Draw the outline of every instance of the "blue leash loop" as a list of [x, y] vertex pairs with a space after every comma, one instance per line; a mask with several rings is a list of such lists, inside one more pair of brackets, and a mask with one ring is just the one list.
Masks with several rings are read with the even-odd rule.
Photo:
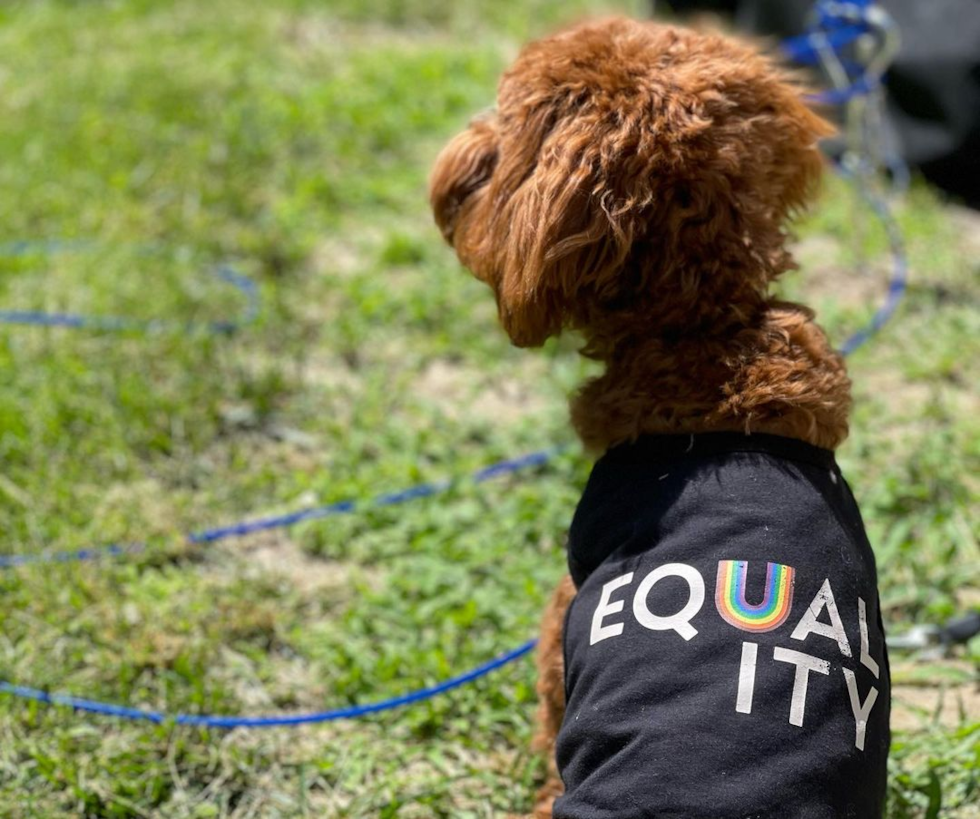
[[[143, 319], [128, 316], [90, 315], [67, 312], [53, 312], [30, 310], [0, 310], [0, 324], [8, 324], [90, 330], [105, 332], [140, 332], [149, 333], [177, 329], [187, 333], [206, 332], [217, 334], [230, 334], [255, 321], [260, 311], [260, 296], [254, 281], [226, 263], [214, 268], [213, 273], [219, 280], [237, 290], [245, 300], [244, 308], [237, 317], [206, 322], [180, 322], [176, 320], [159, 318]], [[82, 250], [93, 243], [85, 241], [46, 240], [29, 241], [19, 240], [0, 245], [0, 256], [11, 258], [21, 257], [36, 253], [47, 255]]]
[[[530, 653], [537, 644], [537, 639], [531, 639], [485, 663], [437, 684], [371, 703], [304, 714], [247, 717], [222, 715], [171, 714], [49, 692], [0, 680], [0, 693], [20, 698], [118, 718], [222, 729], [280, 727], [324, 722], [380, 713], [429, 699], [474, 681]], [[194, 544], [214, 543], [220, 540], [295, 525], [301, 522], [356, 512], [362, 508], [391, 506], [444, 493], [454, 485], [453, 480], [418, 484], [406, 489], [378, 496], [364, 503], [348, 500], [303, 509], [282, 515], [252, 519], [187, 535], [187, 541]], [[884, 201], [866, 187], [860, 174], [854, 174], [853, 179], [887, 231], [894, 265], [886, 299], [865, 327], [851, 335], [840, 348], [843, 355], [850, 355], [880, 330], [893, 315], [907, 287], [907, 261], [900, 231]], [[144, 549], [144, 544], [112, 545], [68, 552], [0, 556], [0, 569], [39, 563], [87, 561], [120, 556]], [[546, 464], [564, 447], [530, 453], [518, 458], [503, 460], [483, 468], [470, 476], [473, 483], [481, 483], [494, 477]]]
[[[370, 703], [302, 714], [246, 717], [226, 715], [168, 713], [59, 694], [0, 680], [0, 693], [24, 699], [124, 719], [222, 729], [279, 727], [318, 723], [376, 714], [424, 701], [467, 684], [529, 654], [538, 643], [534, 638], [470, 670], [430, 686]], [[391, 506], [444, 493], [456, 485], [453, 480], [416, 485], [362, 502], [347, 500], [276, 516], [257, 518], [186, 535], [186, 541], [193, 544], [204, 544], [342, 514], [349, 514], [364, 508]], [[886, 296], [867, 325], [846, 339], [839, 351], [848, 356], [874, 336], [893, 316], [907, 288], [908, 264], [901, 232], [885, 201], [868, 187], [865, 174], [845, 167], [841, 172], [850, 177], [887, 232], [893, 267]], [[785, 53], [803, 63], [818, 56], [818, 44], [813, 37], [824, 37], [836, 50], [845, 46], [871, 28], [842, 22], [832, 12], [840, 6], [848, 6], [850, 20], [853, 8], [862, 14], [873, 5], [871, 0], [840, 4], [823, 0], [817, 5], [820, 24], [831, 29], [825, 34], [814, 31], [784, 43]], [[74, 551], [0, 556], [0, 569], [39, 563], [69, 563], [116, 557], [140, 551], [146, 546], [140, 543], [127, 545], [116, 544]], [[475, 483], [548, 463], [564, 446], [490, 464], [469, 477]], [[871, 90], [879, 85], [881, 77], [866, 74], [853, 80], [851, 86], [820, 95], [820, 102], [840, 103]], [[258, 308], [253, 282], [225, 267], [228, 281], [245, 293], [249, 304], [243, 320], [253, 320]], [[154, 323], [111, 317], [102, 320], [126, 322], [126, 327], [105, 326], [97, 329], [150, 329]], [[246, 321], [212, 323], [221, 333], [239, 326]], [[83, 323], [62, 326], [92, 326], [88, 317], [74, 316]], [[0, 311], [0, 322], [9, 314]]]

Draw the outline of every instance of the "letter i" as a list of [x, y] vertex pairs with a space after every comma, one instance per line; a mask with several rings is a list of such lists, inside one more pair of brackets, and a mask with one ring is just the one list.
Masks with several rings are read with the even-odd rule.
[[738, 690], [736, 706], [737, 713], [751, 714], [755, 679], [758, 644], [751, 642], [743, 642], [739, 676]]

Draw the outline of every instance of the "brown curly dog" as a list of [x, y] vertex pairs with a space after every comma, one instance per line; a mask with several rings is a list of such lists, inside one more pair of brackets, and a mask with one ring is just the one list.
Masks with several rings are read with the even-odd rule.
[[[833, 129], [806, 106], [793, 77], [745, 42], [664, 25], [613, 19], [583, 24], [527, 46], [501, 80], [496, 111], [477, 118], [441, 152], [431, 178], [431, 202], [437, 224], [463, 264], [495, 293], [501, 323], [516, 346], [536, 346], [567, 328], [584, 336], [583, 355], [605, 363], [603, 374], [585, 384], [571, 400], [571, 421], [586, 447], [597, 455], [619, 452], [617, 471], [642, 483], [644, 464], [663, 457], [676, 466], [706, 432], [716, 437], [691, 470], [718, 463], [752, 469], [776, 457], [801, 466], [793, 487], [826, 479], [841, 491], [831, 452], [847, 436], [850, 383], [843, 363], [806, 307], [770, 297], [770, 283], [795, 265], [787, 249], [786, 219], [808, 203], [824, 166], [815, 143]], [[585, 581], [562, 580], [544, 617], [538, 662], [540, 702], [535, 746], [549, 755], [548, 776], [532, 815], [539, 817], [713, 816], [718, 817], [871, 816], [880, 806], [879, 766], [867, 774], [851, 757], [864, 738], [859, 717], [875, 714], [870, 675], [857, 683], [854, 671], [876, 668], [877, 630], [869, 646], [867, 619], [878, 610], [875, 592], [855, 590], [853, 605], [837, 589], [847, 578], [828, 577], [840, 606], [822, 588], [809, 608], [816, 613], [792, 633], [800, 652], [767, 644], [778, 615], [730, 612], [720, 586], [715, 602], [735, 641], [724, 715], [711, 724], [684, 723], [686, 713], [711, 709], [694, 700], [682, 709], [681, 698], [708, 686], [701, 675], [728, 647], [685, 660], [716, 626], [706, 624], [711, 602], [687, 626], [699, 636], [687, 643], [682, 622], [660, 615], [681, 603], [633, 601], [641, 627], [629, 616], [632, 575], [620, 573], [582, 613], [591, 644], [562, 650], [565, 631], [580, 627], [573, 615]], [[654, 663], [667, 674], [689, 674], [676, 700], [657, 702], [654, 736], [633, 687], [597, 723], [588, 721], [614, 687], [635, 684], [630, 667], [607, 673], [624, 655], [629, 663]], [[821, 725], [842, 725], [848, 750], [826, 752], [827, 733], [801, 746], [806, 765], [781, 770], [767, 762], [798, 735], [779, 732], [815, 730]], [[765, 731], [744, 720], [716, 741], [708, 735], [731, 716], [747, 720], [753, 705], [749, 669], [755, 686], [755, 714], [761, 714], [769, 674], [781, 713], [768, 715]], [[732, 734], [744, 731], [760, 755], [753, 763], [756, 777], [740, 778]], [[791, 611], [794, 565], [798, 620], [810, 599], [801, 556], [788, 570], [786, 615]], [[722, 560], [694, 572], [661, 566], [687, 579], [692, 608], [700, 579], [735, 562]], [[569, 680], [565, 668], [586, 651], [626, 645], [593, 669], [586, 660]], [[849, 782], [870, 776], [876, 796], [852, 811]], [[730, 455], [726, 441], [749, 435], [774, 446]], [[685, 504], [684, 486], [668, 479], [655, 503]], [[798, 806], [785, 794], [779, 780], [808, 795]], [[787, 571], [789, 557], [777, 550], [769, 572]], [[591, 525], [581, 504], [571, 538]], [[649, 457], [633, 457], [642, 440], [652, 441]], [[862, 668], [851, 662], [850, 646], [860, 643]], [[825, 645], [839, 654], [826, 661], [814, 656]], [[823, 708], [844, 709], [840, 720], [822, 715]], [[625, 565], [638, 571], [640, 558], [631, 552]], [[665, 640], [649, 651], [639, 640]], [[602, 497], [634, 491], [624, 484]], [[640, 514], [644, 500], [622, 515]], [[815, 754], [837, 760], [823, 765]]]

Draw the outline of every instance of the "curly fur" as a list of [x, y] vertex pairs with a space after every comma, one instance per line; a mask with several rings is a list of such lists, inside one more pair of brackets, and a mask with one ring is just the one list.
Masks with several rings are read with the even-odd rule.
[[[583, 354], [605, 363], [603, 374], [585, 384], [572, 399], [571, 420], [587, 448], [597, 453], [646, 433], [740, 430], [781, 434], [833, 449], [846, 437], [850, 386], [843, 363], [805, 307], [771, 298], [769, 285], [794, 264], [786, 246], [785, 221], [809, 202], [823, 168], [816, 140], [833, 132], [829, 124], [807, 108], [795, 78], [751, 46], [730, 38], [619, 18], [583, 24], [527, 46], [500, 81], [497, 111], [473, 121], [439, 156], [431, 180], [431, 202], [438, 226], [465, 266], [494, 290], [503, 327], [517, 346], [536, 346], [567, 328], [584, 337]], [[546, 611], [539, 655], [539, 727], [535, 746], [551, 755], [564, 710], [561, 628], [574, 588], [566, 577]], [[561, 786], [552, 761], [534, 816], [547, 817]]]

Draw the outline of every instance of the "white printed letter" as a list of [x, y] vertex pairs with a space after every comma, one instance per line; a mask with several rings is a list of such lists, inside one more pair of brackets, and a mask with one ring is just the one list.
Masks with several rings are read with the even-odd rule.
[[594, 645], [602, 640], [622, 634], [624, 627], [622, 623], [616, 623], [605, 626], [602, 625], [602, 620], [607, 616], [621, 612], [624, 607], [624, 601], [620, 600], [610, 603], [610, 598], [613, 592], [623, 586], [632, 582], [633, 573], [629, 572], [608, 582], [603, 586], [599, 602], [593, 616], [590, 637], [590, 645]]
[[[791, 635], [791, 639], [803, 641], [812, 633], [829, 638], [837, 642], [840, 651], [843, 656], [850, 658], [852, 654], [828, 578], [823, 584], [794, 631]], [[821, 610], [826, 607], [831, 622], [830, 625], [819, 622], [818, 617]]]
[[[671, 563], [659, 567], [648, 574], [637, 589], [633, 602], [634, 615], [639, 623], [650, 630], [659, 631], [674, 630], [687, 642], [699, 633], [689, 622], [699, 612], [704, 602], [705, 594], [704, 580], [698, 571], [689, 565], [677, 563]], [[689, 584], [689, 599], [685, 606], [675, 614], [664, 617], [652, 614], [647, 606], [647, 598], [652, 588], [659, 580], [672, 576], [680, 577]]]
[[747, 714], [751, 714], [755, 679], [758, 644], [751, 642], [743, 642], [739, 676], [736, 712]]
[[871, 671], [875, 678], [879, 679], [879, 667], [875, 660], [869, 655], [869, 645], [866, 606], [865, 601], [859, 597], [858, 602], [859, 623], [860, 631], [861, 649], [860, 662]]
[[855, 745], [857, 749], [863, 751], [868, 718], [878, 696], [877, 688], [872, 687], [863, 706], [860, 701], [855, 675], [850, 669], [843, 668], [851, 706], [854, 715], [856, 726]]
[[776, 646], [774, 650], [774, 660], [790, 663], [796, 665], [796, 671], [790, 711], [789, 723], [799, 727], [803, 725], [809, 674], [812, 671], [825, 675], [829, 674], [830, 665], [828, 662], [804, 653]]

